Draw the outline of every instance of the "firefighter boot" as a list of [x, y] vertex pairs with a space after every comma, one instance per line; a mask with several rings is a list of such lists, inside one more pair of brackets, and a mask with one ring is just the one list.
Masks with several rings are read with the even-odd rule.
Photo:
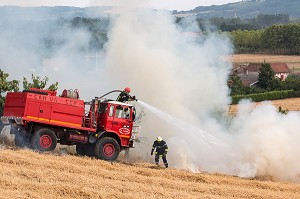
[[168, 163], [165, 163], [165, 167], [168, 168]]

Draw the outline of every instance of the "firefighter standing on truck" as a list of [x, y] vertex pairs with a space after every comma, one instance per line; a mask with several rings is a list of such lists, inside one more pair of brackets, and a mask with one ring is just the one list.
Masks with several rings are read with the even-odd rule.
[[130, 96], [129, 94], [131, 90], [129, 87], [127, 87], [122, 91], [121, 92], [117, 98], [116, 101], [123, 102], [131, 101], [136, 100], [135, 96]]
[[157, 166], [159, 163], [159, 158], [162, 157], [162, 159], [166, 168], [168, 168], [168, 163], [166, 157], [168, 151], [168, 147], [166, 142], [159, 136], [154, 142], [153, 145], [151, 152], [151, 154], [152, 156], [155, 149], [155, 162]]

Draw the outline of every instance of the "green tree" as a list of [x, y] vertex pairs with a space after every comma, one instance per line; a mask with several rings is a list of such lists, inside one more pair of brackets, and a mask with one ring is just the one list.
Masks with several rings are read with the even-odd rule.
[[8, 81], [7, 78], [10, 76], [8, 75], [10, 74], [6, 73], [0, 69], [0, 115], [2, 115], [3, 111], [4, 104], [5, 100], [5, 96], [3, 96], [6, 92], [11, 91], [18, 91], [19, 89], [19, 81], [15, 80]]
[[252, 53], [262, 48], [262, 37], [263, 31], [261, 30], [251, 31], [247, 31], [237, 30], [230, 33], [232, 40], [236, 49], [237, 53]]
[[267, 89], [273, 88], [276, 80], [275, 79], [275, 73], [273, 69], [272, 69], [270, 64], [268, 63], [263, 63], [261, 66], [260, 70], [259, 68], [258, 84], [260, 88]]
[[240, 78], [241, 77], [235, 76], [234, 75], [230, 77], [228, 81], [228, 86], [230, 90], [230, 94], [231, 96], [234, 95], [245, 94], [245, 87], [242, 82]]
[[267, 28], [264, 32], [262, 36], [264, 42], [263, 43], [263, 47], [269, 51], [270, 53], [289, 54], [299, 54], [300, 39], [300, 25], [298, 24], [290, 24], [286, 25], [274, 25], [270, 27]]
[[268, 27], [274, 24], [286, 24], [290, 22], [289, 15], [287, 14], [260, 14], [256, 17], [256, 21], [258, 25], [262, 28]]
[[[28, 82], [27, 78], [23, 77], [23, 89], [25, 90], [29, 90], [30, 88], [45, 89], [46, 86], [49, 79], [49, 78], [45, 76], [43, 79], [41, 77], [37, 76], [34, 76], [33, 74], [31, 75], [32, 83]], [[47, 89], [48, 90], [54, 91], [58, 89], [58, 82], [55, 83], [50, 85]]]
[[300, 76], [296, 75], [289, 75], [286, 80], [281, 82], [281, 86], [280, 89], [283, 90], [289, 90], [300, 91]]

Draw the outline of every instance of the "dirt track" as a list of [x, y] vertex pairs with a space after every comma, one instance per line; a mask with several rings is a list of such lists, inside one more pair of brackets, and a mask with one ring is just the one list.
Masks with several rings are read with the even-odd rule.
[[158, 198], [290, 198], [300, 198], [300, 184], [273, 182], [269, 178], [254, 179], [244, 179], [237, 177], [214, 174], [196, 174], [184, 171], [160, 168], [148, 163], [138, 163], [134, 164], [124, 163], [111, 163], [85, 157], [80, 157], [69, 155], [40, 154], [27, 150], [0, 149], [0, 165], [1, 169], [0, 186], [1, 190], [0, 194], [0, 198], [53, 198], [57, 199], [64, 198]]

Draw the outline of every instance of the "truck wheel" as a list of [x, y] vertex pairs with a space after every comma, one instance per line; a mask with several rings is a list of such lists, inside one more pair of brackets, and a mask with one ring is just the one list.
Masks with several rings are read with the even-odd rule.
[[95, 154], [97, 158], [109, 161], [113, 161], [116, 160], [120, 152], [120, 147], [118, 143], [114, 138], [110, 137], [105, 137], [98, 140], [95, 147]]
[[30, 146], [29, 136], [28, 136], [26, 132], [22, 132], [19, 131], [15, 132], [15, 145], [20, 148], [29, 148]]
[[57, 144], [57, 138], [53, 131], [47, 128], [42, 128], [37, 131], [32, 138], [31, 143], [33, 149], [43, 152], [46, 151], [51, 151], [55, 149]]

